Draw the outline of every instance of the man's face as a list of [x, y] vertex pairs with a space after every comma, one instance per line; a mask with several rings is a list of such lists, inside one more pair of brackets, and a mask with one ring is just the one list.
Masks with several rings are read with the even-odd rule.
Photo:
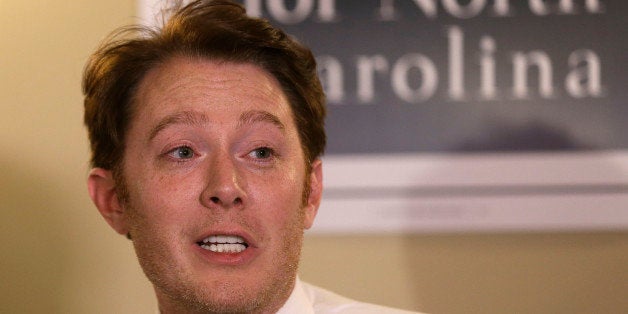
[[[183, 311], [183, 307], [220, 311], [235, 310], [250, 312], [257, 306], [274, 311], [283, 304], [293, 288], [302, 242], [303, 230], [311, 226], [317, 209], [320, 195], [320, 161], [315, 162], [312, 173], [307, 173], [303, 152], [289, 104], [279, 85], [271, 75], [254, 65], [181, 58], [176, 58], [150, 71], [142, 81], [137, 92], [136, 111], [127, 134], [123, 166], [123, 187], [127, 198], [119, 204], [122, 214], [118, 222], [109, 222], [120, 232], [129, 231], [142, 268], [154, 285], [162, 310]], [[306, 180], [314, 184], [312, 196], [303, 199]], [[116, 191], [123, 193], [119, 184]]]

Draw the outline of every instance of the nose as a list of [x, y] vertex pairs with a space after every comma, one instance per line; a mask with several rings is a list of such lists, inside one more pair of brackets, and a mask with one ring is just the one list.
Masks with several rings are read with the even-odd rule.
[[246, 194], [243, 188], [243, 179], [237, 168], [235, 161], [225, 154], [222, 156], [217, 157], [210, 163], [206, 178], [206, 185], [201, 195], [201, 203], [206, 207], [212, 209], [224, 209], [239, 208], [243, 206], [246, 198]]

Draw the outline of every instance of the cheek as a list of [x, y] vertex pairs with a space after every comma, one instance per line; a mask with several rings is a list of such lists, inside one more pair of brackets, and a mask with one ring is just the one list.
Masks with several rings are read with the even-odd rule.
[[197, 198], [194, 187], [191, 183], [194, 182], [191, 178], [183, 179], [165, 175], [157, 175], [140, 179], [135, 180], [129, 190], [131, 205], [138, 216], [146, 223], [159, 226], [176, 225], [180, 222], [185, 221], [186, 216], [190, 211], [185, 209], [191, 207]]
[[295, 215], [299, 217], [302, 210], [303, 188], [304, 183], [302, 176], [296, 175], [284, 175], [276, 181], [272, 182], [267, 181], [264, 183], [265, 189], [257, 192], [258, 198], [253, 197], [251, 201], [261, 205], [266, 208], [264, 216], [268, 217], [271, 223], [281, 228], [287, 224], [292, 224], [295, 220]]

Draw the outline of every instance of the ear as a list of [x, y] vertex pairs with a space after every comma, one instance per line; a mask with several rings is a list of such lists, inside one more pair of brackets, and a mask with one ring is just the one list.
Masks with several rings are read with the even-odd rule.
[[304, 223], [305, 228], [308, 229], [312, 227], [315, 218], [322, 198], [323, 183], [322, 181], [323, 177], [322, 170], [323, 172], [322, 162], [320, 159], [316, 159], [312, 164], [312, 169], [310, 175], [310, 192], [308, 197], [306, 207], [303, 209], [305, 210]]
[[111, 227], [117, 232], [124, 235], [128, 234], [128, 229], [126, 225], [125, 214], [124, 209], [121, 205], [118, 198], [115, 182], [111, 171], [100, 168], [95, 168], [90, 171], [87, 183], [90, 197], [100, 213]]

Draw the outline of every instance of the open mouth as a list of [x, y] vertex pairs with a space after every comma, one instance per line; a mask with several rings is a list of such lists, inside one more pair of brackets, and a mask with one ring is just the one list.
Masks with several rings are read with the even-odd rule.
[[206, 250], [218, 253], [239, 253], [247, 249], [249, 245], [246, 242], [243, 238], [239, 236], [229, 235], [212, 235], [196, 243], [201, 247]]

